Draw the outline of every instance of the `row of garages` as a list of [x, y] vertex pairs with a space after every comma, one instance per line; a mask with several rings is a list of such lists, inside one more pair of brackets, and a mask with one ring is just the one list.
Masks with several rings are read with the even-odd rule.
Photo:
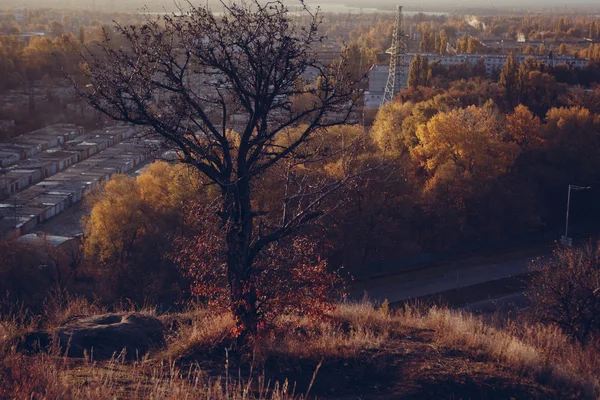
[[5, 200], [0, 203], [0, 235], [5, 239], [15, 238], [31, 232], [41, 223], [61, 213], [72, 205], [80, 201], [92, 190], [103, 182], [108, 181], [113, 174], [125, 173], [137, 167], [146, 160], [149, 155], [148, 147], [141, 143], [123, 142], [107, 149], [33, 186]]
[[0, 167], [5, 168], [18, 163], [20, 161], [30, 158], [47, 150], [57, 148], [85, 132], [83, 127], [70, 124], [55, 124], [13, 138], [10, 142], [4, 143], [0, 143]]
[[114, 126], [94, 131], [87, 134], [79, 134], [74, 138], [67, 141], [56, 141], [57, 148], [47, 149], [38, 154], [23, 160], [3, 172], [0, 176], [0, 199], [9, 197], [82, 161], [100, 152], [133, 136], [133, 128], [125, 126]]

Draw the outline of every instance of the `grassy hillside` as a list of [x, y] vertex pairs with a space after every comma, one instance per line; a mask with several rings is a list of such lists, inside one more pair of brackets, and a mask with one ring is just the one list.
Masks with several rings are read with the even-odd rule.
[[234, 321], [227, 315], [216, 316], [200, 310], [158, 316], [168, 329], [168, 345], [137, 362], [129, 362], [120, 357], [105, 361], [65, 358], [59, 349], [37, 354], [22, 354], [16, 351], [16, 339], [26, 331], [43, 325], [58, 324], [76, 315], [100, 313], [105, 311], [81, 301], [71, 301], [65, 306], [51, 309], [45, 318], [23, 318], [23, 314], [15, 313], [0, 323], [0, 398], [34, 399], [83, 398], [97, 399], [128, 398], [178, 399], [183, 398], [232, 399], [349, 398], [385, 399], [398, 398], [408, 399], [449, 398], [457, 399], [596, 398], [600, 392], [599, 372], [600, 362], [596, 354], [571, 344], [568, 339], [555, 329], [536, 325], [509, 324], [499, 329], [474, 316], [445, 309], [409, 307], [392, 313], [386, 305], [377, 308], [368, 302], [339, 304], [321, 323], [294, 317], [281, 318], [277, 333], [258, 339], [251, 351], [239, 352], [231, 349], [233, 340], [229, 333]]

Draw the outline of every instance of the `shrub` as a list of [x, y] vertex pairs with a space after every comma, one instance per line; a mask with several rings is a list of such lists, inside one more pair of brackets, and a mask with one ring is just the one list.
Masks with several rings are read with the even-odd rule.
[[563, 331], [583, 344], [587, 344], [600, 333], [600, 246], [589, 244], [580, 248], [559, 248], [554, 251], [553, 257], [549, 260], [540, 260], [532, 266], [534, 273], [530, 286], [530, 299], [534, 310], [533, 315], [542, 321], [558, 325]]
[[[321, 258], [318, 245], [310, 238], [300, 236], [293, 238], [286, 238], [275, 244], [268, 246], [255, 257], [255, 265], [252, 269], [252, 281], [256, 288], [256, 299], [259, 327], [266, 331], [272, 329], [279, 315], [293, 314], [317, 318], [322, 316], [326, 310], [331, 310], [343, 289], [342, 280], [337, 272], [331, 272], [325, 260]], [[201, 303], [208, 303], [215, 310], [222, 310], [245, 306], [231, 303], [229, 294], [231, 290], [226, 270], [226, 258], [223, 236], [216, 233], [220, 225], [215, 212], [205, 205], [195, 204], [186, 213], [185, 228], [174, 241], [174, 251], [172, 257], [179, 265], [185, 276], [192, 282], [191, 291]]]

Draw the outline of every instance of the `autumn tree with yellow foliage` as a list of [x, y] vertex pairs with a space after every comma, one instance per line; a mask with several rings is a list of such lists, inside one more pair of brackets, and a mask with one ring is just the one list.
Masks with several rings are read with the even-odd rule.
[[414, 104], [410, 102], [401, 103], [397, 102], [391, 102], [382, 107], [377, 116], [371, 131], [372, 138], [382, 151], [392, 155], [399, 156], [408, 153], [418, 144], [419, 140], [416, 133], [419, 126], [428, 122], [432, 117], [441, 112], [447, 112], [458, 106], [458, 102], [446, 95], [437, 95], [431, 99]]
[[453, 212], [463, 226], [471, 215], [477, 217], [477, 209], [471, 204], [471, 200], [480, 199], [488, 190], [494, 180], [510, 172], [520, 152], [520, 148], [516, 143], [506, 140], [501, 129], [499, 116], [494, 108], [489, 106], [479, 107], [472, 106], [438, 114], [431, 118], [429, 122], [418, 127], [416, 135], [420, 143], [411, 150], [411, 158], [424, 170], [424, 186], [423, 193], [425, 204], [430, 205], [435, 212], [447, 215], [447, 211]]
[[536, 116], [524, 105], [519, 105], [514, 110], [514, 112], [506, 116], [506, 126], [507, 132], [511, 139], [519, 145], [523, 150], [528, 151], [537, 149], [545, 142], [541, 136], [541, 123], [540, 118]]
[[452, 174], [467, 179], [492, 179], [508, 172], [519, 152], [519, 148], [516, 144], [504, 141], [500, 131], [498, 116], [489, 108], [471, 106], [465, 109], [460, 109], [436, 115], [425, 125], [421, 125], [417, 130], [417, 135], [420, 144], [413, 149], [411, 153], [414, 159], [420, 162], [422, 166], [429, 174], [432, 180], [429, 185], [434, 186], [436, 181], [443, 181], [448, 172], [453, 171]]
[[164, 162], [155, 162], [136, 178], [120, 175], [116, 175], [108, 182], [87, 199], [87, 203], [90, 208], [90, 215], [85, 221], [85, 256], [96, 263], [96, 270], [105, 293], [109, 293], [116, 298], [125, 297], [141, 302], [150, 298], [157, 300], [172, 300], [178, 290], [179, 274], [175, 265], [162, 256], [171, 248], [170, 235], [174, 234], [183, 221], [182, 211], [185, 204], [192, 199], [197, 199], [202, 195], [203, 189], [198, 174], [183, 165], [172, 166]]
[[410, 102], [401, 103], [399, 102], [387, 102], [378, 112], [375, 121], [371, 130], [371, 135], [374, 141], [382, 152], [394, 154], [398, 155], [406, 152], [409, 144], [403, 134], [403, 123], [412, 115], [414, 104]]
[[571, 184], [587, 185], [591, 182], [597, 181], [600, 169], [600, 159], [598, 155], [600, 151], [600, 138], [598, 134], [600, 130], [600, 115], [591, 112], [583, 107], [563, 107], [552, 109], [548, 111], [542, 134], [546, 142], [545, 161], [549, 168], [545, 177], [538, 178], [548, 183], [552, 180], [563, 183], [563, 186]]

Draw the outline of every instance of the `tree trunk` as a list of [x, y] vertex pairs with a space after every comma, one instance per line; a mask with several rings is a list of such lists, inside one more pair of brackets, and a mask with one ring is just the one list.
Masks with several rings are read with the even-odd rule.
[[236, 183], [227, 187], [223, 193], [224, 208], [222, 217], [227, 228], [226, 242], [227, 262], [227, 273], [230, 289], [231, 310], [235, 320], [239, 345], [246, 345], [249, 339], [257, 333], [258, 323], [258, 314], [256, 305], [257, 297], [252, 265], [253, 261], [250, 252], [253, 230], [253, 218], [250, 199], [250, 185], [246, 179], [241, 179]]
[[258, 326], [258, 318], [256, 304], [256, 291], [253, 280], [238, 276], [236, 272], [232, 272], [231, 265], [228, 265], [229, 271], [229, 280], [231, 288], [231, 310], [234, 317], [236, 325], [237, 341], [238, 345], [242, 347], [248, 344], [249, 340], [256, 335]]

